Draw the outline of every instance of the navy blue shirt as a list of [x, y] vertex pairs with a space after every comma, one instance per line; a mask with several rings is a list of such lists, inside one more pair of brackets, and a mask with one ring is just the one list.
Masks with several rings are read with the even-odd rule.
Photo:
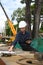
[[24, 35], [21, 31], [16, 35], [16, 39], [12, 42], [14, 43], [11, 44], [15, 46], [17, 43], [18, 42], [24, 51], [25, 50], [30, 49], [30, 44], [28, 44], [27, 45], [26, 40], [30, 40], [31, 39], [30, 32], [27, 31], [26, 30]]

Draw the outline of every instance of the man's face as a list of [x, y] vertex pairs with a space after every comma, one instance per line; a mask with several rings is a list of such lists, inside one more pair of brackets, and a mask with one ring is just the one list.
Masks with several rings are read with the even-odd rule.
[[21, 28], [20, 29], [21, 32], [25, 32], [26, 28], [25, 30], [25, 27]]

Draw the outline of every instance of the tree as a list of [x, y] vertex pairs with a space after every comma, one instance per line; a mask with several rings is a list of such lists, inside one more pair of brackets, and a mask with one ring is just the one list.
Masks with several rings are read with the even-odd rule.
[[[27, 22], [28, 25], [27, 25], [27, 28], [29, 31], [31, 31], [31, 22], [32, 20], [31, 20], [31, 14], [34, 15], [34, 21], [33, 21], [33, 38], [37, 38], [38, 37], [38, 32], [39, 32], [39, 22], [40, 22], [40, 14], [43, 14], [43, 9], [41, 9], [41, 7], [43, 8], [43, 4], [40, 3], [43, 2], [43, 0], [36, 0], [34, 1], [35, 3], [33, 6], [30, 6], [31, 2], [33, 2], [32, 0], [21, 0], [22, 5], [24, 3], [26, 4], [26, 7], [25, 7], [21, 9], [21, 8], [19, 8], [15, 12], [14, 11], [12, 16], [12, 20], [13, 18], [16, 18], [16, 19], [18, 22], [22, 20], [25, 20]], [[41, 6], [42, 5], [42, 6]]]
[[[27, 24], [27, 28], [30, 32], [31, 28], [31, 19], [30, 10], [30, 6], [31, 0], [21, 0], [22, 5], [24, 2], [26, 5], [26, 7], [22, 8], [24, 9], [18, 8], [14, 13], [13, 11], [12, 20], [14, 20], [16, 18], [16, 19], [18, 22], [22, 20], [25, 20], [26, 21], [28, 25]], [[15, 16], [16, 16], [17, 17], [15, 17]]]
[[12, 16], [12, 20], [16, 19], [19, 23], [21, 20], [25, 20], [25, 8], [21, 8], [23, 9], [19, 8], [13, 12]]
[[26, 5], [25, 14], [25, 19], [28, 25], [27, 26], [28, 30], [31, 31], [31, 15], [30, 6], [31, 0], [25, 0]]
[[35, 10], [34, 17], [34, 21], [33, 32], [33, 38], [37, 38], [38, 37], [39, 29], [39, 25], [40, 17], [41, 5], [42, 0], [35, 0]]
[[26, 21], [28, 25], [27, 26], [27, 30], [30, 31], [31, 31], [31, 15], [30, 8], [30, 4], [32, 0], [21, 0], [21, 3], [25, 3], [26, 4], [25, 13], [25, 21]]

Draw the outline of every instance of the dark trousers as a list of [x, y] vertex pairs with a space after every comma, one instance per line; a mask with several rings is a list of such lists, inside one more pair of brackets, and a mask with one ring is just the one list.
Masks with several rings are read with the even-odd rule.
[[38, 52], [38, 51], [29, 45], [27, 45], [21, 48], [25, 51], [33, 51]]

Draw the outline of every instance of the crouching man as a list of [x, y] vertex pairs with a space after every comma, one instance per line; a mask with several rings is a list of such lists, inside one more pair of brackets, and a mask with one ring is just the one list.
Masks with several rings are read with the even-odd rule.
[[17, 43], [18, 42], [24, 51], [35, 51], [33, 50], [35, 49], [30, 46], [31, 42], [31, 38], [30, 33], [31, 32], [27, 31], [26, 30], [27, 23], [24, 21], [20, 21], [19, 25], [20, 31], [17, 33], [16, 38], [13, 42], [10, 48], [9, 47], [9, 51], [12, 51], [13, 48]]

